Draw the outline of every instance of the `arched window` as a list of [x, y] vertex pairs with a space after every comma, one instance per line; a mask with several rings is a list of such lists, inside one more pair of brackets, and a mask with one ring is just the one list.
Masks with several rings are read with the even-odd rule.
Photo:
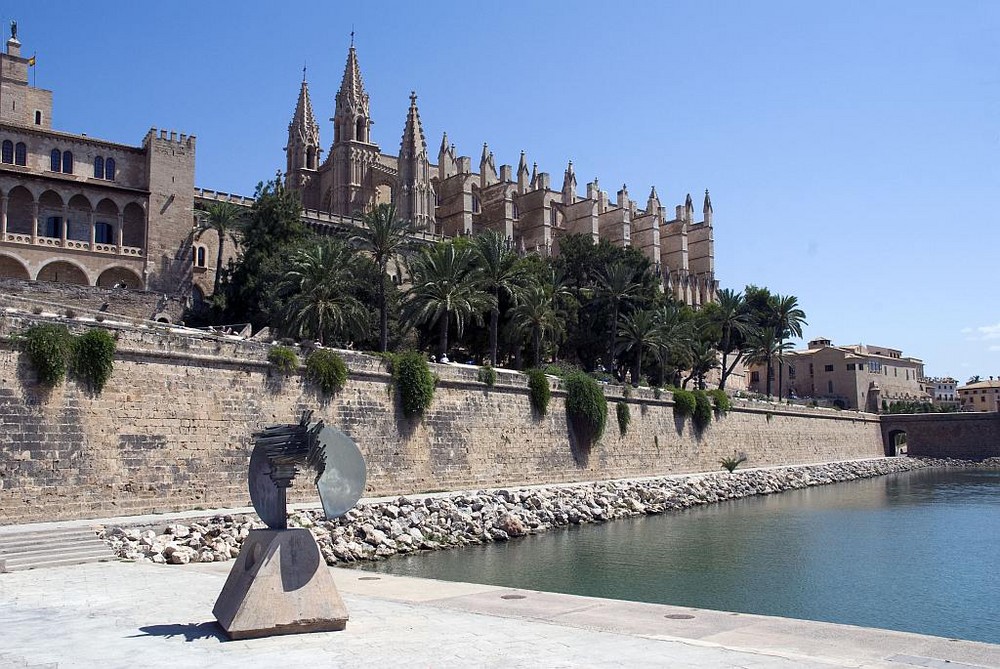
[[557, 227], [558, 218], [557, 209], [553, 206], [550, 210], [550, 225], [553, 227]]
[[36, 110], [35, 113], [35, 124], [38, 125], [42, 125], [42, 113], [40, 110]]
[[62, 157], [62, 172], [69, 174], [73, 174], [73, 154], [69, 151], [64, 151]]
[[516, 220], [520, 218], [520, 212], [518, 204], [516, 200], [512, 202], [512, 217]]
[[95, 224], [95, 242], [101, 244], [114, 244], [114, 227], [109, 223], [100, 221]]
[[307, 150], [306, 169], [315, 169], [315, 150], [313, 147], [309, 147]]
[[480, 200], [478, 196], [474, 194], [472, 198], [472, 213], [477, 214], [481, 212], [481, 204]]
[[13, 158], [14, 148], [12, 140], [4, 140], [2, 144], [2, 151], [0, 151], [0, 159], [4, 163], [10, 164], [13, 163]]
[[356, 137], [357, 141], [362, 142], [366, 141], [365, 134], [365, 118], [358, 118], [356, 126]]
[[115, 160], [109, 157], [105, 162], [105, 179], [111, 181], [115, 180], [116, 167]]
[[197, 267], [206, 267], [206, 248], [200, 245], [197, 249]]
[[26, 166], [26, 144], [23, 142], [18, 142], [15, 146], [15, 151], [14, 164], [21, 166]]
[[103, 179], [104, 177], [104, 160], [102, 156], [97, 156], [94, 160], [94, 178]]
[[57, 149], [52, 149], [50, 156], [50, 171], [57, 172], [61, 171], [62, 160], [61, 152]]
[[51, 216], [46, 219], [45, 232], [43, 236], [53, 238], [61, 238], [62, 234], [62, 226], [63, 222], [61, 217], [57, 216]]

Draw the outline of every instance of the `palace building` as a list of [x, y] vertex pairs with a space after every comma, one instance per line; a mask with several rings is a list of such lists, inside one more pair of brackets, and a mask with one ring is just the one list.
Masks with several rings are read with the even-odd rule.
[[[665, 288], [688, 304], [698, 305], [714, 300], [718, 285], [715, 279], [712, 205], [706, 190], [701, 221], [696, 221], [691, 195], [669, 215], [654, 187], [641, 208], [623, 185], [613, 201], [593, 180], [580, 195], [572, 163], [565, 168], [561, 190], [552, 189], [550, 174], [530, 165], [523, 151], [517, 167], [497, 165], [493, 154], [484, 143], [477, 172], [444, 135], [435, 163], [430, 160], [415, 94], [410, 93], [398, 154], [385, 153], [371, 139], [372, 114], [355, 47], [351, 44], [340, 88], [333, 103], [333, 142], [325, 153], [304, 77], [287, 135], [285, 185], [301, 194], [304, 222], [321, 233], [352, 226], [359, 215], [381, 203], [394, 203], [400, 216], [413, 221], [421, 237], [436, 239], [497, 229], [522, 251], [557, 255], [561, 237], [576, 233], [639, 249], [661, 273]], [[0, 279], [123, 288], [197, 300], [211, 293], [214, 280], [215, 234], [194, 235], [194, 208], [218, 200], [250, 206], [252, 198], [194, 187], [195, 136], [153, 128], [135, 146], [54, 130], [52, 92], [28, 85], [31, 60], [22, 54], [15, 27], [0, 58]]]

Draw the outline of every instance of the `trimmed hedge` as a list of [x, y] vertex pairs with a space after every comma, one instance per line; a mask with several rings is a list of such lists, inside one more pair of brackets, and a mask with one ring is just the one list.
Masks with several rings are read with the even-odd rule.
[[345, 385], [348, 375], [348, 369], [342, 357], [330, 349], [318, 349], [310, 353], [306, 360], [306, 378], [317, 385], [324, 395], [331, 395], [339, 391]]
[[630, 423], [630, 407], [625, 401], [618, 401], [616, 407], [616, 415], [620, 432], [623, 437], [626, 434]]
[[399, 396], [400, 403], [404, 414], [408, 416], [420, 415], [432, 402], [434, 391], [435, 379], [429, 368], [426, 358], [420, 353], [413, 351], [409, 351], [392, 356], [391, 364], [392, 373]]
[[295, 372], [299, 365], [299, 360], [295, 350], [287, 346], [278, 345], [273, 347], [269, 350], [267, 358], [269, 362], [275, 370], [287, 376]]
[[548, 378], [545, 373], [539, 369], [529, 369], [526, 373], [528, 377], [528, 385], [530, 393], [531, 406], [542, 416], [546, 416], [551, 394]]
[[580, 437], [588, 445], [599, 439], [604, 433], [608, 412], [607, 401], [599, 383], [585, 373], [580, 372], [568, 375], [564, 382], [567, 393], [566, 408], [568, 417], [573, 421]]

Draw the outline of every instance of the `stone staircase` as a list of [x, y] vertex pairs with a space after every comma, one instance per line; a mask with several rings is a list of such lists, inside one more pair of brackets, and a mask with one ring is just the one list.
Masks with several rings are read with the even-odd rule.
[[115, 556], [108, 545], [97, 536], [94, 530], [88, 527], [61, 529], [31, 529], [22, 531], [14, 530], [0, 532], [0, 573], [85, 563], [115, 560]]

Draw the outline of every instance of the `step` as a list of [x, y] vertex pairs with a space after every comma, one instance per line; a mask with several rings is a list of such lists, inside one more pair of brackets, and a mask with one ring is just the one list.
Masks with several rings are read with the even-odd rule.
[[63, 566], [96, 562], [107, 562], [116, 559], [110, 554], [106, 554], [102, 556], [80, 557], [72, 557], [21, 564], [5, 564], [3, 568], [8, 572], [24, 571], [43, 568]]
[[41, 556], [66, 552], [84, 550], [102, 550], [110, 553], [110, 548], [100, 540], [92, 542], [54, 542], [50, 544], [44, 544], [12, 550], [7, 550], [0, 547], [0, 557], [7, 559], [8, 561], [34, 555]]
[[67, 550], [60, 552], [51, 552], [40, 555], [33, 554], [20, 557], [13, 557], [7, 556], [3, 558], [8, 570], [21, 566], [39, 564], [57, 560], [81, 560], [85, 561], [105, 559], [111, 560], [115, 557], [108, 549]]
[[45, 547], [62, 543], [66, 544], [87, 543], [94, 542], [103, 544], [104, 542], [91, 532], [83, 535], [66, 535], [55, 537], [36, 537], [13, 540], [0, 539], [0, 554], [7, 552], [30, 550], [35, 547]]

